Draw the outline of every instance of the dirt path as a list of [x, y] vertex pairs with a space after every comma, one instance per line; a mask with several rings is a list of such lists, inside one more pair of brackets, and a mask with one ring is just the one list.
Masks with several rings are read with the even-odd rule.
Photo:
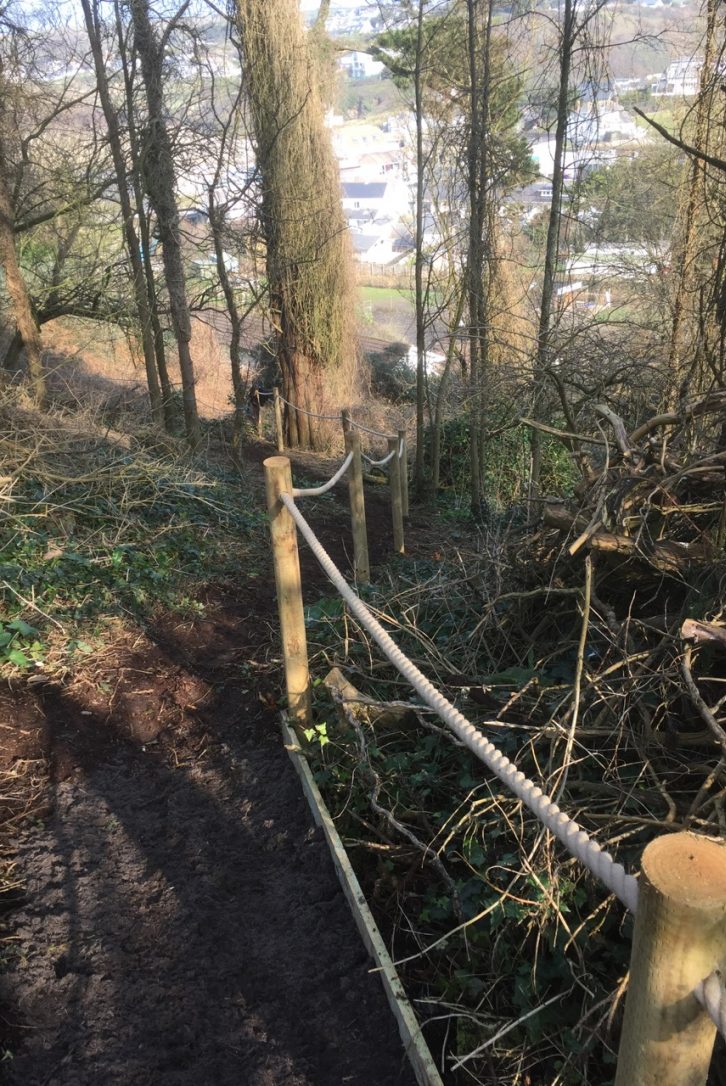
[[[11, 1057], [0, 1068], [11, 1086], [365, 1086], [413, 1083], [395, 1027], [338, 885], [326, 846], [312, 821], [279, 734], [275, 701], [280, 681], [274, 636], [274, 602], [269, 579], [246, 580], [241, 570], [239, 589], [232, 594], [207, 587], [204, 619], [158, 616], [145, 632], [128, 630], [81, 675], [63, 685], [0, 691], [0, 719], [7, 723], [3, 762], [31, 766], [46, 783], [46, 818], [22, 831], [17, 867], [25, 882], [24, 899], [9, 917], [2, 1006]], [[338, 560], [344, 558], [345, 516], [334, 509], [326, 514], [326, 539]], [[387, 529], [372, 502], [373, 559], [380, 556]], [[315, 571], [305, 559], [306, 583], [314, 590]]]

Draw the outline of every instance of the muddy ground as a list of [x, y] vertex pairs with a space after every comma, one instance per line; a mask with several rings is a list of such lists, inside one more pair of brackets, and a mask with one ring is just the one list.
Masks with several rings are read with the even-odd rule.
[[[20, 682], [0, 689], [2, 768], [15, 769], [34, 791], [34, 817], [21, 820], [16, 852], [19, 890], [4, 920], [6, 936], [1, 1019], [7, 1052], [0, 1069], [8, 1086], [394, 1086], [414, 1083], [379, 981], [357, 934], [321, 834], [315, 828], [280, 736], [278, 710], [280, 687], [274, 596], [269, 576], [225, 586], [208, 585], [200, 569], [199, 598], [205, 605], [203, 617], [152, 616], [144, 629], [127, 627], [73, 679], [30, 687]], [[343, 507], [326, 507], [324, 536], [335, 557], [345, 566], [348, 531]], [[379, 497], [369, 508], [373, 561], [384, 557], [389, 532], [385, 504]], [[304, 578], [309, 599], [327, 591], [312, 559], [304, 555]], [[265, 450], [256, 450], [254, 471]]]

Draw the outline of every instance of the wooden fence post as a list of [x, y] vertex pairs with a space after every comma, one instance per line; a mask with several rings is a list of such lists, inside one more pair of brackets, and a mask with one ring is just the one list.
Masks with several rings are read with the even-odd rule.
[[351, 430], [351, 424], [350, 411], [347, 407], [341, 410], [341, 419], [343, 431], [344, 435]]
[[360, 434], [350, 429], [345, 432], [345, 446], [346, 454], [353, 452], [353, 458], [348, 474], [349, 494], [354, 552], [354, 567], [355, 577], [358, 582], [368, 583], [370, 579], [370, 573], [363, 480]]
[[310, 726], [311, 720], [310, 686], [300, 569], [295, 521], [278, 496], [282, 493], [292, 493], [291, 461], [286, 457], [276, 456], [265, 459], [264, 466], [268, 509], [272, 542], [276, 585], [285, 671], [289, 718], [293, 723], [302, 727]]
[[400, 458], [400, 472], [402, 505], [402, 514], [405, 519], [409, 516], [409, 499], [408, 476], [408, 461], [406, 431], [405, 429], [398, 429], [399, 449], [402, 449], [402, 454]]
[[284, 451], [284, 435], [282, 413], [279, 389], [275, 386], [273, 394], [275, 421], [277, 448], [278, 452]]
[[399, 554], [404, 554], [404, 536], [402, 506], [401, 479], [400, 461], [398, 456], [399, 440], [397, 436], [387, 438], [388, 454], [394, 453], [389, 463], [389, 475], [393, 531], [394, 551]]
[[692, 994], [695, 985], [726, 962], [726, 846], [685, 832], [656, 838], [644, 850], [624, 1022], [617, 1069], [616, 1086], [705, 1086], [717, 1028]]

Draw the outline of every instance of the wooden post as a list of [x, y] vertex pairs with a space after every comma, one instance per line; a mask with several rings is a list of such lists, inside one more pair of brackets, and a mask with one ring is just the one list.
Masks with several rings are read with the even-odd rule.
[[644, 850], [629, 980], [615, 1086], [705, 1086], [716, 1032], [715, 1026], [691, 993], [696, 984], [726, 963], [726, 846], [685, 832], [656, 838]]
[[278, 452], [284, 451], [284, 436], [282, 412], [279, 389], [275, 387], [273, 393], [275, 420], [277, 446]]
[[275, 456], [265, 459], [264, 465], [268, 510], [271, 534], [288, 704], [288, 716], [293, 723], [302, 727], [310, 727], [311, 719], [310, 686], [296, 527], [293, 518], [279, 498], [280, 493], [292, 493], [291, 462], [287, 457]]
[[399, 441], [397, 436], [387, 438], [388, 453], [394, 453], [389, 463], [389, 475], [393, 531], [394, 551], [399, 554], [404, 554], [404, 536], [402, 506], [400, 461], [398, 457]]
[[409, 516], [408, 468], [406, 429], [398, 429], [399, 449], [402, 449], [402, 455], [400, 459], [400, 473], [402, 504], [402, 514], [405, 519]]
[[354, 573], [357, 581], [367, 583], [370, 579], [370, 573], [363, 480], [360, 434], [350, 429], [345, 432], [345, 444], [346, 454], [353, 452], [353, 459], [348, 472], [349, 497], [354, 548]]
[[350, 411], [348, 408], [344, 408], [341, 412], [341, 419], [344, 435], [351, 430], [351, 426]]

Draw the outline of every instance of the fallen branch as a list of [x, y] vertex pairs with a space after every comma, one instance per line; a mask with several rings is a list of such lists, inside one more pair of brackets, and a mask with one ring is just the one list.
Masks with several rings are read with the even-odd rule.
[[718, 722], [702, 697], [692, 674], [690, 664], [692, 651], [691, 646], [688, 646], [680, 665], [681, 672], [684, 678], [689, 694], [694, 705], [721, 747], [722, 751], [726, 755], [726, 732]]

